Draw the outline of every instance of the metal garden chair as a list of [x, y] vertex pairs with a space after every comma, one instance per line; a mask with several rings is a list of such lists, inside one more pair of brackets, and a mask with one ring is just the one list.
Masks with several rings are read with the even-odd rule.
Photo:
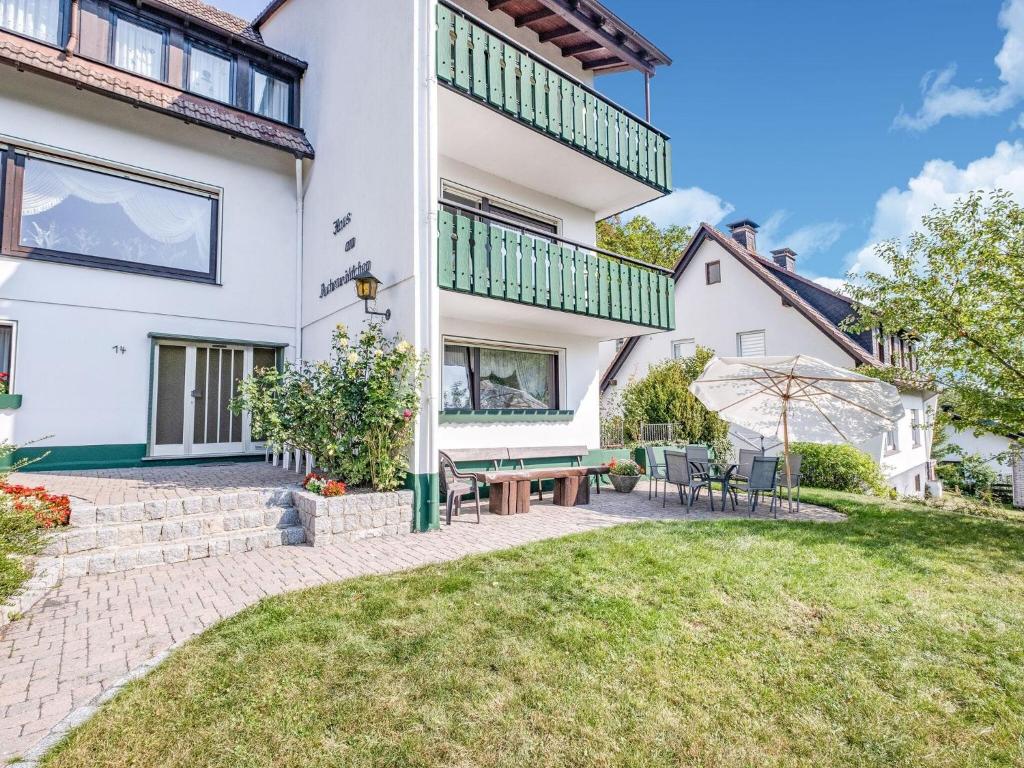
[[742, 489], [746, 491], [748, 499], [748, 512], [751, 513], [756, 510], [757, 505], [764, 493], [769, 493], [771, 498], [770, 511], [777, 517], [776, 505], [777, 489], [776, 481], [779, 462], [777, 457], [759, 457], [754, 457], [746, 487]]
[[701, 475], [694, 472], [687, 453], [679, 451], [665, 450], [665, 491], [663, 495], [663, 508], [667, 504], [667, 484], [674, 484], [677, 488], [681, 503], [685, 504], [687, 511], [691, 509], [693, 502], [697, 500], [701, 488], [707, 488], [712, 510], [714, 512], [714, 503], [709, 480], [706, 475]]
[[657, 451], [653, 446], [645, 446], [645, 450], [647, 467], [647, 473], [651, 481], [649, 484], [649, 501], [652, 497], [651, 492], [651, 486], [653, 483], [653, 496], [656, 498], [658, 494], [658, 485], [659, 481], [664, 482], [666, 478], [665, 471], [665, 449], [661, 449], [661, 461], [658, 460]]

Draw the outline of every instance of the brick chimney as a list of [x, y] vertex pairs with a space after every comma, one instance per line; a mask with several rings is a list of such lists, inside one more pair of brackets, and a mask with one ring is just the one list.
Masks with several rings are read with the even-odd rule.
[[790, 272], [796, 272], [796, 254], [791, 248], [785, 247], [771, 251], [772, 256], [774, 261], [777, 265]]
[[756, 233], [760, 226], [748, 218], [732, 223], [728, 225], [733, 238], [748, 250], [752, 252], [756, 252]]

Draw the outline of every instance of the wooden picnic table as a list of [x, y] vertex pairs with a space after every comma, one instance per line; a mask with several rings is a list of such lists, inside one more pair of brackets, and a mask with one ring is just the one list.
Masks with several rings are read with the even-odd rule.
[[608, 467], [590, 467], [541, 468], [521, 470], [481, 471], [472, 473], [480, 483], [489, 485], [489, 510], [492, 514], [507, 515], [530, 512], [531, 485], [532, 481], [554, 480], [553, 503], [560, 506], [575, 506], [590, 503], [590, 477], [609, 473]]

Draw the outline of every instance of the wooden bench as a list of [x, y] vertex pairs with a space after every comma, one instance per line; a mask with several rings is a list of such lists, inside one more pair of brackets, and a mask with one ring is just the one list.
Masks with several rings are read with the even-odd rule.
[[[488, 471], [463, 471], [468, 475], [472, 475], [478, 483], [490, 485], [489, 508], [490, 513], [505, 515], [529, 512], [532, 482], [537, 481], [539, 498], [543, 498], [543, 480], [554, 480], [554, 503], [563, 507], [590, 503], [590, 477], [598, 478], [609, 471], [606, 467], [582, 467], [582, 458], [587, 452], [585, 445], [538, 448], [484, 449], [457, 449], [442, 452], [453, 462], [491, 462], [493, 468]], [[568, 458], [572, 467], [526, 468], [525, 460], [542, 458]], [[502, 464], [506, 461], [518, 463], [518, 468], [503, 469]]]

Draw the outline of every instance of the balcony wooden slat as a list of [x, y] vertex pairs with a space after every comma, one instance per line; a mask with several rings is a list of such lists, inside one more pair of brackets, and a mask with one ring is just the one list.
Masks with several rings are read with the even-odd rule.
[[454, 284], [454, 237], [455, 233], [454, 226], [454, 215], [442, 209], [438, 216], [439, 227], [438, 260], [439, 273], [438, 278], [440, 287], [452, 288]]
[[508, 220], [479, 213], [462, 212], [462, 207], [443, 203], [438, 216], [438, 284], [442, 288], [609, 319], [621, 320], [654, 328], [671, 328], [671, 279], [667, 274], [608, 252], [526, 229], [518, 229]]

